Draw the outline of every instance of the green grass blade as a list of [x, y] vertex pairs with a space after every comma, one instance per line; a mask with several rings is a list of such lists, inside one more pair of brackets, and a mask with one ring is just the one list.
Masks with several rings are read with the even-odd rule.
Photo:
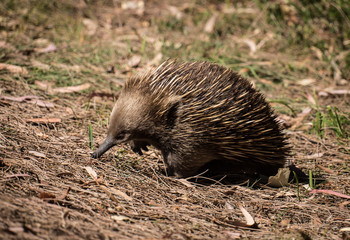
[[91, 149], [95, 148], [93, 146], [93, 132], [91, 123], [89, 123], [88, 131], [89, 133], [89, 148]]

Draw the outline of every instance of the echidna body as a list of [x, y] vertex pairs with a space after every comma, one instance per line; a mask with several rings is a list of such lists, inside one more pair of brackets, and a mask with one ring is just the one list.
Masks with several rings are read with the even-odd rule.
[[[265, 100], [263, 95], [253, 88], [250, 82], [228, 69], [218, 65], [206, 62], [179, 63], [174, 61], [166, 61], [157, 68], [151, 70], [145, 74], [130, 78], [125, 84], [111, 114], [110, 124], [106, 140], [92, 156], [95, 158], [100, 156], [111, 147], [117, 144], [130, 141], [132, 149], [136, 152], [142, 153], [141, 149], [147, 150], [147, 145], [152, 145], [162, 151], [168, 174], [178, 177], [187, 177], [195, 174], [206, 164], [215, 160], [223, 160], [235, 166], [247, 167], [268, 175], [275, 173], [279, 167], [283, 166], [289, 149], [284, 136], [271, 108]], [[232, 168], [225, 171], [237, 171]]]

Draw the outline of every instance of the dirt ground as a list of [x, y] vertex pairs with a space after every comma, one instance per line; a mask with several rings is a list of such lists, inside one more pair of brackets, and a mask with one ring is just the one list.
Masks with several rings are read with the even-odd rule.
[[[299, 1], [290, 3], [275, 1], [239, 1], [233, 4], [228, 1], [51, 1], [15, 1], [5, 0], [0, 7], [0, 239], [327, 239], [350, 239], [350, 90], [350, 38], [335, 21], [331, 31], [321, 15], [307, 22], [298, 11]], [[182, 61], [193, 60], [207, 60], [229, 67], [247, 78], [264, 93], [284, 124], [292, 150], [290, 159], [307, 177], [298, 179], [291, 173], [290, 183], [282, 187], [271, 187], [262, 179], [241, 179], [233, 184], [221, 179], [205, 179], [201, 175], [188, 179], [177, 179], [166, 176], [161, 156], [157, 150], [152, 149], [141, 156], [134, 154], [127, 145], [117, 146], [97, 160], [89, 157], [106, 135], [109, 115], [122, 84], [131, 75], [156, 65], [169, 58], [177, 58]], [[350, 28], [349, 13], [335, 2], [330, 4], [320, 1], [325, 6], [336, 10], [340, 15], [339, 22]], [[312, 5], [303, 6], [304, 13]]]

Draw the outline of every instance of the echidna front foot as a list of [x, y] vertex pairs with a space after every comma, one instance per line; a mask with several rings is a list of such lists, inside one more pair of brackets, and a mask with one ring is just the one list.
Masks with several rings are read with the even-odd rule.
[[168, 176], [175, 176], [175, 178], [186, 178], [192, 176], [196, 174], [198, 169], [194, 167], [189, 167], [189, 160], [187, 160], [179, 156], [178, 154], [174, 153], [169, 153], [164, 157], [166, 166], [166, 171]]
[[146, 147], [150, 144], [146, 143], [148, 142], [142, 141], [133, 140], [129, 142], [130, 148], [131, 146], [132, 151], [140, 155], [143, 155], [142, 150], [147, 151], [148, 151], [148, 147]]

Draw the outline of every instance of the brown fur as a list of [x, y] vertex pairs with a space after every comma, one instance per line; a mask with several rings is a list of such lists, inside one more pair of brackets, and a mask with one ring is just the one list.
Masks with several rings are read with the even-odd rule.
[[255, 90], [248, 81], [230, 70], [212, 63], [204, 62], [182, 63], [167, 61], [155, 69], [151, 70], [143, 75], [133, 77], [127, 81], [112, 112], [107, 139], [93, 155], [93, 157], [98, 157], [111, 147], [122, 142], [131, 141], [131, 146], [134, 151], [140, 153], [147, 149], [147, 145], [152, 145], [161, 150], [169, 173], [178, 177], [186, 177], [195, 174], [205, 165], [214, 160], [226, 160], [226, 162], [232, 162], [232, 166], [253, 169], [266, 174], [274, 174], [278, 168], [283, 166], [289, 150], [279, 125], [270, 107], [266, 102], [262, 94]]

